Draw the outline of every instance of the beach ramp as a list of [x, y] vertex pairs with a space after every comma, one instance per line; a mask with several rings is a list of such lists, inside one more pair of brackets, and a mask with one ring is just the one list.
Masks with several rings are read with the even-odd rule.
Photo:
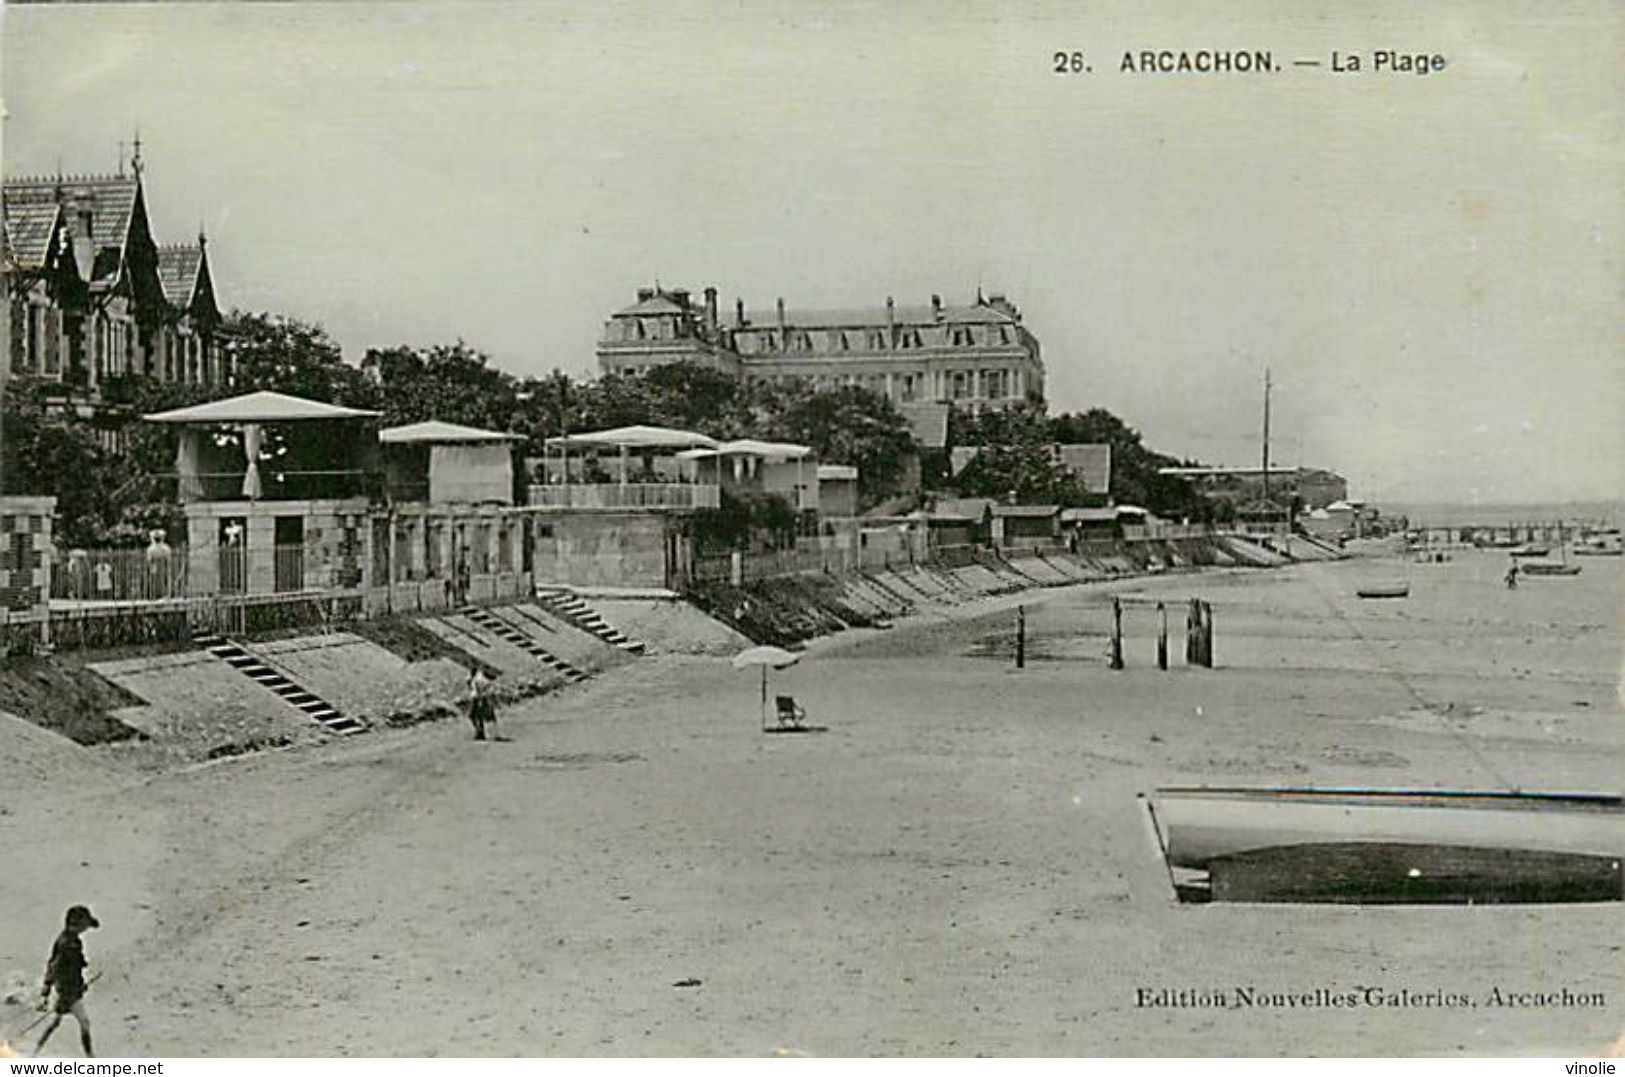
[[119, 709], [117, 717], [183, 758], [200, 757], [227, 746], [274, 743], [281, 744], [320, 741], [325, 730], [290, 702], [205, 651], [193, 650], [94, 663], [89, 668], [143, 700], [144, 704]]
[[574, 683], [587, 679], [587, 672], [563, 659], [485, 611], [472, 616], [466, 612], [419, 618], [418, 623], [446, 643], [508, 676], [531, 683]]

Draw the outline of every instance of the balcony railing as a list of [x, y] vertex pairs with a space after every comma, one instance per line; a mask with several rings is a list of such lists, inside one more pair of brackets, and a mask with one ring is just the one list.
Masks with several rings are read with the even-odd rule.
[[[260, 467], [260, 490], [255, 500], [301, 500], [379, 497], [382, 493], [382, 476], [376, 472], [356, 469], [338, 470], [285, 471], [267, 467]], [[179, 476], [177, 480], [178, 500], [183, 502], [249, 500], [244, 491], [245, 471], [217, 473], [198, 473]]]
[[689, 510], [720, 507], [720, 487], [713, 485], [673, 483], [571, 483], [551, 485], [532, 485], [529, 490], [529, 504], [549, 508], [601, 509], [662, 509]]

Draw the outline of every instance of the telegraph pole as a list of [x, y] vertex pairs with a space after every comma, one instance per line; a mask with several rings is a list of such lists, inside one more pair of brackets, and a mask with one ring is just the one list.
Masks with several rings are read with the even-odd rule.
[[1270, 369], [1266, 366], [1264, 386], [1263, 427], [1262, 450], [1263, 491], [1262, 499], [1266, 507], [1270, 504], [1270, 408], [1271, 380]]

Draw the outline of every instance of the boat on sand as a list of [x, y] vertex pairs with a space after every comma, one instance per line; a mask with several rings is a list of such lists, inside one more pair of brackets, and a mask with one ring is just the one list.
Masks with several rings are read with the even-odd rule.
[[1613, 794], [1338, 788], [1164, 787], [1153, 792], [1148, 804], [1169, 869], [1207, 871], [1212, 898], [1224, 900], [1394, 903], [1398, 902], [1622, 900], [1621, 860], [1625, 858], [1625, 799]]

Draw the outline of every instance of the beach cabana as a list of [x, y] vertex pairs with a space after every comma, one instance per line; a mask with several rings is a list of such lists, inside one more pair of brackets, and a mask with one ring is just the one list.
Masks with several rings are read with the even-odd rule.
[[385, 462], [391, 496], [400, 500], [428, 500], [432, 502], [491, 502], [510, 505], [513, 501], [513, 443], [524, 439], [518, 435], [435, 420], [382, 429], [378, 439], [385, 448]]
[[656, 450], [674, 453], [695, 448], [714, 449], [719, 445], [716, 440], [698, 432], [648, 425], [633, 425], [604, 430], [568, 435], [547, 439], [545, 446], [551, 448], [556, 447], [565, 452], [572, 448], [594, 450], [617, 449], [620, 460], [620, 483], [625, 486], [627, 480], [627, 458], [630, 451], [637, 450], [647, 451]]
[[768, 492], [781, 491], [790, 481], [787, 476], [770, 478], [765, 472], [764, 465], [794, 463], [793, 502], [797, 509], [818, 507], [815, 484], [809, 484], [805, 471], [806, 462], [813, 454], [812, 448], [800, 444], [752, 439], [737, 439], [720, 443], [713, 448], [697, 448], [678, 453], [678, 459], [695, 466], [694, 478], [699, 481], [701, 468], [709, 461], [715, 468], [715, 482], [723, 482], [723, 461], [727, 460], [733, 485], [742, 485], [753, 482]]
[[[204, 494], [205, 479], [225, 477], [213, 467], [226, 466], [205, 436], [210, 428], [230, 428], [241, 433], [244, 466], [239, 490], [241, 498], [256, 500], [264, 493], [259, 464], [264, 448], [264, 431], [267, 426], [361, 420], [378, 416], [376, 411], [341, 406], [270, 391], [259, 391], [230, 398], [146, 415], [145, 422], [183, 426], [178, 442], [176, 463], [182, 501]], [[225, 474], [235, 478], [234, 468]]]

